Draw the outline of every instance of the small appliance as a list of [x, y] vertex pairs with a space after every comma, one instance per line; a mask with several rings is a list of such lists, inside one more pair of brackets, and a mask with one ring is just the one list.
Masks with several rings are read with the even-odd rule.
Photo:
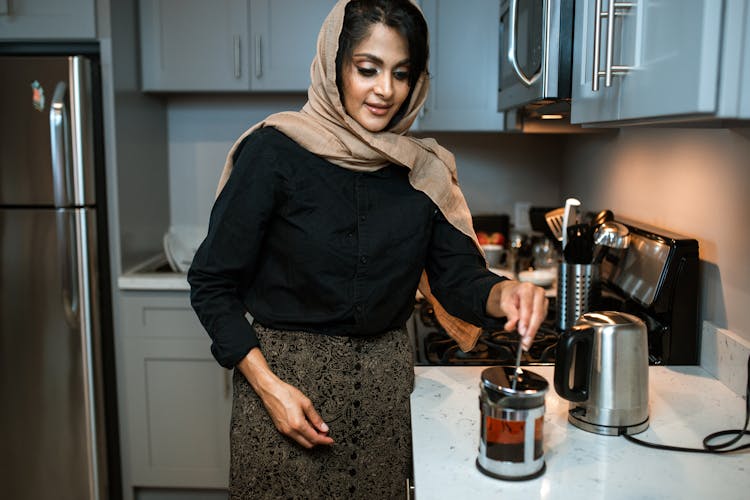
[[498, 110], [524, 109], [531, 118], [545, 113], [569, 115], [570, 106], [573, 44], [574, 0], [500, 0], [500, 49]]
[[645, 430], [648, 426], [648, 350], [646, 325], [639, 318], [625, 313], [610, 311], [586, 313], [579, 318], [574, 327], [561, 334], [557, 349], [554, 377], [555, 390], [563, 398], [571, 401], [568, 419], [575, 426], [590, 432], [607, 435], [636, 434]]
[[698, 304], [698, 286], [699, 246], [697, 240], [680, 235], [664, 229], [624, 219], [618, 219], [629, 229], [630, 241], [628, 247], [621, 249], [609, 248], [600, 267], [601, 285], [601, 296], [596, 298], [591, 310], [614, 310], [633, 314], [645, 322], [648, 332], [649, 362], [655, 365], [697, 365], [699, 361], [700, 327]]

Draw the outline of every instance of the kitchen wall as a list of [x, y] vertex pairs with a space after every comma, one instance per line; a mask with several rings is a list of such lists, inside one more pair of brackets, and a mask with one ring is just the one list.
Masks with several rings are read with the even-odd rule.
[[750, 350], [750, 236], [747, 223], [750, 216], [750, 129], [707, 129], [625, 128], [615, 137], [569, 136], [562, 187], [564, 192], [576, 195], [587, 209], [611, 208], [617, 215], [668, 229], [699, 240], [701, 264], [701, 318], [704, 322], [701, 364], [718, 376], [724, 370], [731, 379], [727, 384], [744, 393], [747, 355]]
[[[207, 224], [217, 182], [227, 153], [233, 142], [248, 126], [277, 111], [298, 109], [305, 103], [305, 95], [245, 95], [217, 97], [198, 96], [169, 98], [168, 105], [170, 200], [171, 223], [177, 225]], [[565, 136], [516, 135], [493, 133], [435, 133], [426, 135], [434, 137], [456, 155], [460, 182], [470, 208], [474, 214], [506, 213], [512, 216], [515, 202], [522, 201], [547, 206], [554, 206], [559, 203], [561, 195], [559, 188], [562, 174], [561, 161], [566, 142]]]

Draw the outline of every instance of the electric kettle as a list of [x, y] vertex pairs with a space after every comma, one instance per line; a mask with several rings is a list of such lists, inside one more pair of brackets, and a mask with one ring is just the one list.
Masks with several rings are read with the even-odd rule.
[[605, 311], [586, 313], [579, 317], [574, 326], [562, 333], [557, 346], [554, 376], [554, 388], [561, 397], [570, 401], [568, 421], [577, 427], [590, 432], [607, 435], [636, 434], [648, 429], [648, 349], [647, 330], [643, 321], [635, 316], [621, 312]]

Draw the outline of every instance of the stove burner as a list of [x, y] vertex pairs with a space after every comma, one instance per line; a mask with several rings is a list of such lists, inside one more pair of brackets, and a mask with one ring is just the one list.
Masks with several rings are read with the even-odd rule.
[[[424, 320], [420, 323], [431, 330], [422, 339], [422, 350], [424, 357], [423, 363], [430, 365], [501, 365], [514, 364], [519, 343], [519, 333], [500, 330], [486, 330], [482, 331], [474, 349], [468, 352], [460, 350], [456, 342], [447, 335], [434, 318], [432, 308], [421, 309], [419, 319]], [[548, 319], [541, 326], [529, 351], [522, 354], [522, 365], [547, 365], [554, 364], [556, 347], [559, 335], [554, 326], [554, 319]]]

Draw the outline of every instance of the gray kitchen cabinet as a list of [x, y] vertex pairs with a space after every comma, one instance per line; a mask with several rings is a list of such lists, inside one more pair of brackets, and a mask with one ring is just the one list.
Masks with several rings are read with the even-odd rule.
[[[571, 115], [571, 123], [605, 123], [616, 124], [704, 120], [714, 118], [739, 118], [738, 94], [731, 96], [724, 91], [741, 85], [741, 50], [723, 50], [728, 39], [732, 48], [739, 44], [746, 29], [742, 22], [732, 24], [731, 16], [747, 9], [747, 2], [739, 0], [636, 0], [631, 2], [576, 0], [573, 81]], [[608, 64], [611, 69], [611, 84], [607, 85], [606, 76]], [[598, 63], [598, 76], [595, 75], [594, 63]], [[598, 2], [604, 15], [596, 12]]]
[[420, 3], [430, 30], [430, 92], [424, 108], [414, 129], [418, 131], [501, 131], [503, 127], [503, 113], [497, 111], [497, 99], [499, 60], [499, 2], [495, 0], [422, 0]]
[[177, 92], [204, 91], [212, 92], [235, 91], [306, 91], [310, 81], [310, 65], [316, 50], [317, 35], [323, 20], [334, 4], [335, 0], [219, 0], [208, 2], [201, 0], [140, 0], [142, 87], [144, 91]]
[[126, 444], [123, 460], [127, 459], [133, 487], [188, 488], [226, 488], [228, 483], [229, 457], [229, 423], [231, 411], [231, 372], [220, 367], [210, 353], [210, 341], [190, 306], [188, 292], [123, 291], [122, 296], [122, 324], [120, 342], [120, 396], [122, 441]]
[[247, 90], [249, 86], [249, 49], [247, 0], [216, 0], [209, 2], [202, 0], [140, 0], [142, 90], [147, 91], [230, 91]]
[[304, 91], [310, 86], [310, 66], [316, 51], [317, 36], [324, 19], [336, 2], [335, 0], [250, 0], [250, 31], [253, 49], [250, 88], [254, 90], [275, 91]]
[[95, 0], [0, 0], [0, 40], [92, 40], [96, 38]]

